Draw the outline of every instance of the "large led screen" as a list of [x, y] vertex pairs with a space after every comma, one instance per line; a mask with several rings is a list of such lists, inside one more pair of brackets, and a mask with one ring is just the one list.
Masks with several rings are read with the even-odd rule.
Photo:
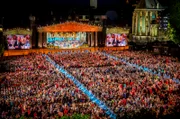
[[76, 48], [82, 45], [86, 42], [86, 33], [84, 32], [61, 32], [59, 33], [47, 33], [47, 47], [52, 48], [52, 47], [61, 48]]
[[126, 46], [127, 44], [127, 35], [125, 34], [116, 34], [112, 33], [114, 34], [107, 34], [106, 45], [106, 46], [110, 46], [108, 47], [113, 46]]
[[7, 37], [8, 49], [30, 49], [30, 35], [7, 35]]

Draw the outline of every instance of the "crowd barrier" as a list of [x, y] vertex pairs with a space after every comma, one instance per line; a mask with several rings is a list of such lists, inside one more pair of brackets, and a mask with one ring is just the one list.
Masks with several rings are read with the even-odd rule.
[[93, 93], [86, 89], [83, 84], [82, 84], [74, 77], [69, 73], [62, 67], [55, 63], [56, 62], [52, 60], [49, 56], [44, 54], [43, 56], [45, 56], [47, 60], [48, 61], [55, 66], [55, 68], [59, 70], [59, 72], [60, 72], [66, 76], [68, 78], [73, 81], [76, 86], [85, 94], [86, 94], [93, 103], [95, 103], [102, 109], [106, 112], [106, 114], [110, 116], [110, 118], [115, 119], [116, 119], [116, 114], [114, 114], [114, 112], [107, 107], [105, 103], [101, 101], [96, 97], [94, 96], [96, 95], [91, 94]]
[[119, 47], [82, 47], [78, 48], [66, 49], [47, 49], [49, 48], [42, 49], [44, 48], [40, 49], [32, 49], [24, 50], [26, 49], [22, 50], [24, 49], [20, 50], [8, 50], [4, 51], [3, 56], [14, 56], [27, 55], [31, 53], [45, 53], [43, 54], [51, 53], [66, 52], [71, 52], [69, 53], [76, 52], [80, 52], [89, 51], [93, 52], [98, 51], [119, 51], [128, 50], [129, 48], [129, 46], [123, 46]]
[[[130, 63], [126, 60], [122, 58], [119, 58], [115, 56], [113, 56], [104, 52], [101, 53], [106, 56], [115, 60], [119, 60], [125, 63], [130, 66], [135, 67], [138, 69], [145, 71], [143, 72], [148, 72], [158, 76], [161, 76], [161, 72], [152, 70], [152, 69], [145, 67], [135, 64]], [[174, 82], [179, 83], [180, 83], [179, 79], [173, 78], [172, 78]], [[165, 79], [169, 79], [170, 77], [170, 75], [165, 75], [167, 74], [163, 75], [163, 76]]]

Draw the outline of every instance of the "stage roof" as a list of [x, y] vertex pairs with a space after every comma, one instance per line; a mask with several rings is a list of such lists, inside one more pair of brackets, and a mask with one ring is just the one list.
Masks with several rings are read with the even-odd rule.
[[40, 27], [38, 29], [39, 32], [95, 32], [102, 31], [102, 27], [100, 26], [91, 25], [83, 23], [75, 22], [66, 22], [64, 23], [56, 24], [48, 26]]
[[3, 35], [31, 35], [32, 34], [31, 30], [27, 29], [19, 28], [14, 28], [12, 29], [8, 29], [4, 31], [3, 30]]
[[123, 34], [121, 33], [129, 34], [129, 30], [131, 29], [127, 28], [118, 27], [114, 27], [112, 28], [107, 28], [106, 33], [108, 34], [112, 34], [110, 33], [114, 34], [112, 33]]

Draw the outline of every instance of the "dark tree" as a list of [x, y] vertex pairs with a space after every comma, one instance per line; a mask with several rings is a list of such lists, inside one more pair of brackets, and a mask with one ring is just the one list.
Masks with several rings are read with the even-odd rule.
[[174, 30], [175, 31], [174, 34], [176, 41], [178, 41], [179, 44], [180, 42], [180, 1], [178, 0], [171, 0], [170, 6], [169, 9], [170, 14], [170, 18], [169, 22], [171, 26]]

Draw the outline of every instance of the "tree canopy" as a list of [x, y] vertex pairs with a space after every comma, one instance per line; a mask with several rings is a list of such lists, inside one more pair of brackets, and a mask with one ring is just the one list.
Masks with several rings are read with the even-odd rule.
[[5, 48], [3, 44], [0, 44], [0, 56], [2, 56], [4, 52], [4, 48]]
[[2, 34], [0, 34], [0, 58], [2, 56], [4, 52], [5, 46]]
[[180, 43], [180, 1], [178, 0], [172, 0], [169, 8], [170, 16], [169, 23], [170, 23], [168, 27], [169, 27], [169, 35], [170, 39], [176, 43]]
[[179, 42], [178, 35], [175, 29], [175, 28], [172, 27], [170, 23], [168, 23], [168, 31], [167, 29], [168, 38], [174, 42], [174, 43], [178, 44]]
[[170, 10], [170, 23], [173, 25], [171, 26], [178, 28], [176, 29], [180, 29], [180, 1], [178, 0], [172, 0], [169, 10]]
[[64, 116], [60, 118], [62, 119], [90, 119], [90, 116], [88, 115], [77, 114], [73, 114], [73, 115], [69, 117], [70, 116]]
[[[89, 115], [79, 114], [74, 114], [71, 116], [64, 116], [60, 118], [55, 118], [58, 119], [90, 119], [90, 116]], [[23, 116], [18, 119], [33, 119], [33, 117], [27, 117]]]

